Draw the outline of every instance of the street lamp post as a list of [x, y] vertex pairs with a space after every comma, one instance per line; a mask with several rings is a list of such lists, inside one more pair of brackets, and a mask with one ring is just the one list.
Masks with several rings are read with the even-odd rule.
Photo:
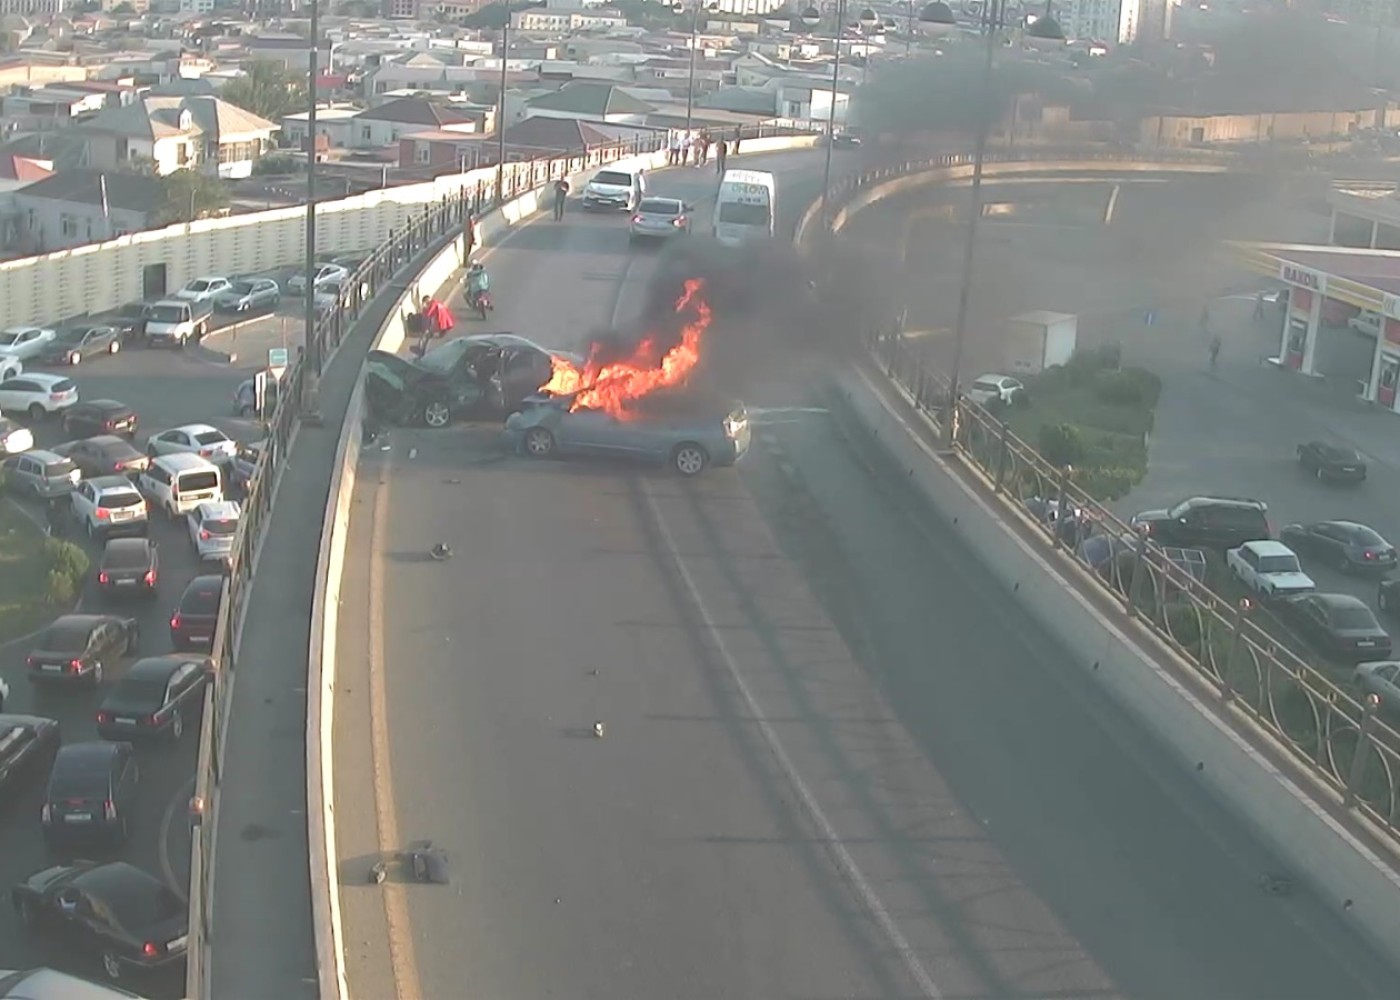
[[864, 7], [859, 14], [858, 21], [862, 30], [863, 51], [862, 75], [861, 82], [863, 87], [868, 80], [868, 76], [871, 59], [871, 46], [870, 42], [874, 29], [881, 24], [881, 18], [871, 7]]
[[506, 159], [506, 97], [508, 82], [507, 74], [511, 7], [511, 0], [505, 0], [504, 7], [505, 19], [502, 31], [501, 67], [496, 127], [497, 133], [497, 154], [498, 158], [495, 187], [497, 208], [504, 202], [504, 170]]
[[[826, 139], [825, 162], [820, 207], [820, 214], [824, 231], [829, 227], [828, 209], [838, 90], [838, 85], [841, 62], [841, 41], [846, 9], [846, 0], [838, 0], [833, 33], [835, 48], [831, 85], [831, 92]], [[800, 17], [808, 28], [815, 28], [821, 21], [821, 12], [814, 7], [808, 7]]]
[[309, 16], [308, 93], [306, 209], [305, 234], [305, 327], [303, 356], [302, 411], [310, 416], [319, 412], [318, 383], [322, 361], [320, 341], [316, 334], [317, 313], [315, 288], [316, 266], [316, 143], [319, 61], [319, 0], [311, 0]]

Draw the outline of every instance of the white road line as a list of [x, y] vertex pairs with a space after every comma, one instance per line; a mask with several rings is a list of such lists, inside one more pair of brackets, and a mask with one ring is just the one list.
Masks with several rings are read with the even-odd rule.
[[817, 826], [837, 865], [904, 964], [924, 996], [931, 1000], [943, 1000], [943, 994], [888, 910], [845, 846], [834, 826], [797, 770], [760, 705], [707, 606], [693, 577], [681, 556], [674, 537], [647, 483], [642, 480], [642, 492], [665, 543], [666, 549], [709, 633], [764, 740], [813, 823]]

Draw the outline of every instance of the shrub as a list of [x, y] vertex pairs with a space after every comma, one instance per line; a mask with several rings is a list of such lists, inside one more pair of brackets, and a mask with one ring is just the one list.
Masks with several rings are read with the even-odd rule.
[[1167, 607], [1165, 618], [1167, 629], [1172, 638], [1184, 648], [1199, 656], [1202, 648], [1202, 634], [1200, 617], [1193, 606], [1177, 604]]
[[1098, 502], [1108, 502], [1120, 499], [1128, 494], [1132, 488], [1140, 482], [1143, 475], [1142, 471], [1134, 468], [1109, 466], [1076, 469], [1073, 478], [1073, 482]]
[[1101, 401], [1112, 405], [1127, 406], [1145, 410], [1149, 410], [1155, 407], [1161, 392], [1161, 379], [1152, 372], [1139, 368], [1128, 368], [1120, 370], [1101, 370], [1094, 374], [1092, 383], [1094, 394]]
[[45, 598], [51, 605], [64, 606], [72, 603], [76, 590], [73, 579], [67, 574], [52, 568], [47, 574], [45, 589]]
[[1116, 371], [1121, 368], [1122, 352], [1121, 344], [1114, 342], [1110, 342], [1098, 346], [1093, 353], [1097, 356], [1100, 369], [1107, 371]]
[[275, 153], [263, 157], [255, 162], [252, 172], [256, 175], [285, 175], [297, 173], [305, 169], [305, 156], [289, 153]]
[[87, 574], [90, 566], [90, 560], [82, 548], [71, 542], [50, 537], [44, 543], [44, 554], [49, 570], [69, 577], [76, 586], [80, 586]]
[[1076, 425], [1068, 423], [1042, 424], [1039, 434], [1038, 451], [1051, 464], [1061, 467], [1075, 464], [1082, 461], [1084, 453], [1084, 445], [1081, 431]]

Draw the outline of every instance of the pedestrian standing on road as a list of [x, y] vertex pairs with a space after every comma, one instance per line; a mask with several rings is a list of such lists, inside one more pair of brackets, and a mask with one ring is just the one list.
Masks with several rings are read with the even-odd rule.
[[680, 157], [680, 165], [684, 166], [689, 162], [693, 143], [693, 137], [687, 131], [682, 139]]
[[722, 138], [717, 141], [716, 148], [716, 172], [721, 175], [724, 173], [727, 154], [727, 144]]
[[567, 179], [562, 177], [554, 183], [554, 206], [553, 215], [554, 221], [561, 221], [564, 216], [567, 198], [571, 189]]
[[1256, 322], [1264, 318], [1264, 293], [1261, 291], [1256, 295], [1254, 307], [1253, 317]]
[[736, 127], [731, 149], [730, 152], [735, 155], [738, 155], [742, 131], [741, 132], [741, 127]]
[[1209, 347], [1210, 367], [1212, 370], [1216, 370], [1218, 358], [1222, 345], [1221, 339], [1218, 334], [1211, 338]]
[[710, 137], [708, 133], [702, 133], [698, 148], [698, 154], [697, 165], [703, 166], [708, 163], [711, 141]]
[[682, 146], [682, 137], [680, 132], [674, 132], [670, 138], [668, 154], [668, 165], [674, 167], [678, 165], [681, 154]]

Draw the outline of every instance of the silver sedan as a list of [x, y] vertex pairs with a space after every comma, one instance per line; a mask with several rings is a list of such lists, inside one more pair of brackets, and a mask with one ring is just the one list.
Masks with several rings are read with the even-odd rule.
[[692, 207], [677, 199], [660, 197], [643, 198], [631, 219], [629, 231], [629, 241], [635, 243], [641, 240], [668, 240], [679, 235], [689, 235], [691, 228], [690, 212]]
[[227, 312], [254, 312], [273, 309], [279, 304], [281, 297], [281, 289], [276, 281], [269, 279], [240, 279], [232, 282], [230, 286], [215, 295], [214, 304], [217, 310]]

